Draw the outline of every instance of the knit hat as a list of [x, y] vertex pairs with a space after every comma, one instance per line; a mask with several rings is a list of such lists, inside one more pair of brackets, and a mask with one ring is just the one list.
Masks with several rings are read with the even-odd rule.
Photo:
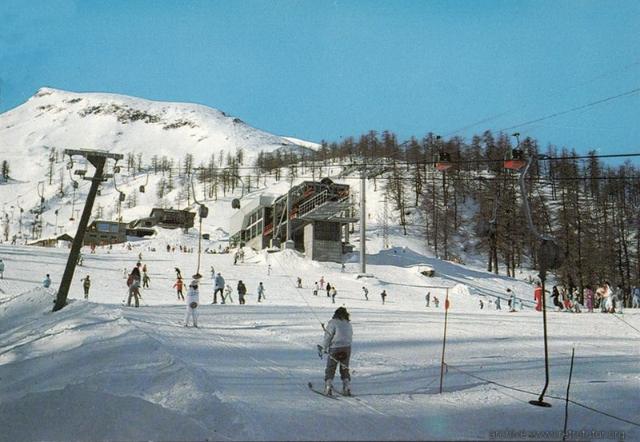
[[192, 287], [197, 288], [199, 284], [199, 280], [201, 277], [202, 276], [198, 273], [197, 273], [193, 275], [193, 279], [190, 283], [190, 287]]

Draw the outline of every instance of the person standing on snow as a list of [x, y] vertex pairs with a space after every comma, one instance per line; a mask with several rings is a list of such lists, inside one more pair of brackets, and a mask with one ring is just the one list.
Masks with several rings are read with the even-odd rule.
[[581, 313], [582, 311], [582, 305], [579, 301], [579, 292], [577, 288], [575, 288], [573, 293], [572, 295], [573, 311], [576, 313]]
[[129, 293], [127, 302], [127, 306], [131, 306], [131, 298], [133, 297], [135, 300], [135, 307], [139, 307], [139, 302], [140, 292], [139, 294], [140, 282], [141, 276], [139, 268], [141, 264], [137, 263], [130, 274], [126, 284], [129, 286]]
[[131, 272], [131, 276], [132, 275], [134, 279], [138, 280], [138, 282], [141, 281], [141, 277], [140, 266], [141, 266], [140, 262], [138, 262]]
[[237, 287], [238, 296], [239, 300], [239, 304], [245, 304], [245, 297], [247, 290], [242, 280], [239, 280]]
[[232, 290], [233, 290], [231, 286], [228, 284], [227, 284], [225, 289], [225, 293], [222, 299], [222, 300], [221, 304], [225, 304], [227, 299], [228, 299], [230, 303], [233, 303], [232, 296], [231, 298]]
[[613, 294], [612, 290], [608, 281], [605, 281], [604, 286], [603, 284], [603, 289], [604, 311], [607, 312], [612, 313], [614, 308], [613, 303]]
[[334, 285], [333, 287], [332, 285], [330, 293], [332, 301], [332, 303], [336, 304], [335, 303], [335, 298], [337, 294], [337, 291]]
[[600, 308], [601, 312], [605, 313], [605, 300], [603, 296], [604, 296], [604, 287], [603, 285], [599, 285], [596, 290], [595, 293], [595, 299], [594, 308]]
[[327, 354], [327, 363], [325, 371], [325, 394], [329, 395], [333, 395], [333, 381], [338, 364], [340, 364], [340, 376], [343, 383], [343, 395], [351, 396], [349, 365], [353, 333], [352, 326], [350, 322], [350, 316], [345, 307], [339, 307], [334, 313], [333, 317], [324, 328], [325, 332], [322, 346], [323, 352]]
[[509, 288], [507, 288], [507, 294], [509, 297], [509, 301], [508, 303], [510, 308], [509, 312], [516, 312], [516, 308], [517, 300], [515, 294], [516, 293]]
[[[143, 283], [143, 288], [149, 288], [149, 283], [150, 279], [147, 273], [147, 271], [143, 269], [142, 279]], [[146, 268], [146, 265], [145, 266]]]
[[364, 299], [368, 301], [368, 292], [369, 292], [367, 288], [364, 286], [362, 288], [364, 297], [366, 298]]
[[426, 303], [426, 307], [429, 307], [430, 305], [430, 291], [426, 293], [425, 299]]
[[5, 265], [2, 259], [0, 257], [0, 279], [3, 279], [4, 277]]
[[42, 283], [44, 288], [49, 288], [51, 284], [50, 274], [46, 274], [46, 276]]
[[561, 290], [562, 304], [566, 312], [572, 312], [572, 304], [569, 291], [565, 288], [563, 287]]
[[185, 327], [189, 327], [189, 319], [191, 318], [193, 322], [194, 327], [198, 329], [197, 320], [197, 308], [199, 304], [199, 291], [198, 289], [201, 276], [200, 274], [195, 274], [189, 286], [186, 299], [186, 308], [185, 323]]
[[534, 290], [534, 300], [536, 304], [535, 309], [537, 311], [541, 311], [542, 309], [542, 298], [543, 294], [542, 287], [540, 282], [536, 282], [536, 287]]
[[301, 277], [297, 277], [297, 288], [302, 288], [302, 281]]
[[88, 274], [82, 281], [82, 283], [84, 291], [84, 299], [88, 299], [89, 295], [89, 291], [91, 284], [90, 277]]
[[497, 297], [496, 298], [495, 304], [496, 310], [501, 310], [501, 298]]
[[313, 295], [316, 296], [318, 295], [319, 286], [317, 280], [314, 284]]
[[177, 288], [176, 289], [177, 300], [185, 300], [183, 293], [183, 281], [181, 277], [178, 277], [174, 285], [173, 284], [173, 288]]
[[632, 291], [633, 295], [632, 308], [640, 308], [640, 286], [636, 286]]
[[586, 309], [587, 307], [588, 312], [593, 312], [594, 302], [594, 296], [593, 291], [590, 286], [588, 286], [584, 288], [583, 293], [583, 297], [585, 304]]
[[385, 302], [387, 295], [386, 290], [383, 290], [381, 294], [382, 303], [384, 306]]
[[257, 287], [258, 298], [258, 302], [261, 302], [262, 299], [266, 300], [265, 293], [265, 289], [262, 282], [260, 282], [258, 288]]
[[624, 300], [623, 288], [621, 284], [618, 284], [612, 293], [612, 304], [614, 312], [623, 313], [623, 298]]
[[321, 276], [320, 281], [319, 279], [320, 284], [320, 288], [323, 289], [324, 289], [325, 279], [324, 281], [324, 276]]
[[217, 304], [217, 296], [218, 292], [220, 293], [221, 301], [224, 302], [224, 297], [223, 292], [225, 285], [225, 281], [220, 272], [218, 272], [214, 280], [214, 293], [213, 300], [212, 304]]
[[329, 282], [327, 282], [326, 285], [326, 291], [327, 297], [330, 297], [330, 294], [331, 286]]
[[560, 293], [557, 287], [558, 286], [553, 286], [552, 290], [552, 294], [551, 296], [552, 298], [553, 304], [558, 310], [556, 311], [561, 311], [563, 308], [562, 304], [560, 301]]

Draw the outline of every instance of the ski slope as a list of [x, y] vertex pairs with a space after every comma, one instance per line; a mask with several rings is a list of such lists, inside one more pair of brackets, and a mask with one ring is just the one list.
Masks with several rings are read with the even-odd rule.
[[[203, 254], [198, 329], [183, 327], [184, 304], [176, 300], [173, 284], [177, 265], [187, 277], [196, 271], [197, 254], [165, 252], [165, 245], [181, 241], [176, 231], [133, 244], [133, 248], [98, 249], [94, 256], [86, 252], [72, 284], [69, 306], [51, 314], [53, 299], [69, 250], [0, 246], [0, 255], [6, 263], [5, 277], [0, 284], [0, 440], [414, 440], [561, 439], [571, 348], [577, 352], [569, 398], [624, 421], [573, 404], [569, 406], [568, 429], [629, 440], [639, 439], [638, 418], [640, 335], [640, 312], [627, 309], [623, 315], [548, 313], [551, 382], [546, 396], [553, 408], [537, 408], [527, 403], [538, 396], [544, 382], [542, 316], [527, 306], [515, 313], [496, 311], [489, 295], [502, 295], [508, 286], [530, 301], [533, 289], [527, 283], [434, 259], [409, 244], [384, 251], [373, 248], [368, 257], [370, 278], [356, 279], [359, 266], [354, 255], [342, 273], [339, 264], [311, 262], [292, 251], [272, 253], [247, 251], [245, 261], [234, 266], [232, 254]], [[353, 398], [328, 399], [308, 391], [307, 382], [322, 385], [325, 360], [320, 360], [314, 346], [322, 340], [322, 325], [339, 305], [344, 305], [350, 310], [355, 335], [351, 362]], [[140, 252], [149, 269], [152, 287], [144, 290], [141, 308], [125, 307], [125, 268], [131, 270]], [[234, 288], [234, 303], [211, 305], [212, 287], [208, 272], [213, 265]], [[446, 286], [450, 288], [444, 393], [439, 393]], [[312, 284], [322, 276], [338, 289], [335, 305], [322, 290], [317, 297], [312, 295]], [[238, 305], [234, 286], [242, 278], [249, 290], [246, 306]], [[93, 281], [89, 301], [83, 299], [80, 279], [88, 273]], [[424, 295], [428, 289], [441, 300], [439, 308], [425, 306]], [[425, 263], [436, 269], [436, 278], [426, 278], [417, 271]], [[266, 302], [257, 303], [256, 287], [261, 280], [266, 288]], [[40, 288], [46, 272], [55, 280], [51, 289]], [[361, 285], [369, 287], [369, 302], [362, 296]], [[384, 288], [389, 296], [383, 306], [379, 294]], [[294, 288], [297, 276], [302, 277], [303, 289]], [[489, 305], [479, 310], [481, 297]]]

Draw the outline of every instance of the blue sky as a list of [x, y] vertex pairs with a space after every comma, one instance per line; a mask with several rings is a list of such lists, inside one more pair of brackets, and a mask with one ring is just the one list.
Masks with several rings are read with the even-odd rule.
[[[158, 100], [193, 102], [215, 107], [269, 132], [317, 141], [387, 129], [396, 132], [401, 140], [413, 135], [422, 136], [428, 131], [447, 136], [455, 134], [465, 137], [490, 129], [495, 131], [640, 88], [640, 1], [331, 1], [141, 1], [3, 0], [0, 4], [0, 112], [18, 106], [43, 86], [76, 91], [119, 93]], [[636, 92], [614, 100], [516, 129], [541, 141], [584, 151], [593, 148], [603, 153], [640, 152], [640, 92]]]

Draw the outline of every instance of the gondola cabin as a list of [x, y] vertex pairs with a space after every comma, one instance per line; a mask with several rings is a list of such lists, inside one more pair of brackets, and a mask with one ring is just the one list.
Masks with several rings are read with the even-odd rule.
[[504, 163], [504, 168], [517, 171], [521, 169], [526, 165], [526, 161], [524, 159], [524, 152], [520, 149], [512, 149], [511, 154], [506, 156]]
[[454, 165], [451, 163], [450, 154], [447, 152], [440, 152], [438, 155], [435, 165], [436, 169], [439, 171], [444, 172], [451, 168]]

